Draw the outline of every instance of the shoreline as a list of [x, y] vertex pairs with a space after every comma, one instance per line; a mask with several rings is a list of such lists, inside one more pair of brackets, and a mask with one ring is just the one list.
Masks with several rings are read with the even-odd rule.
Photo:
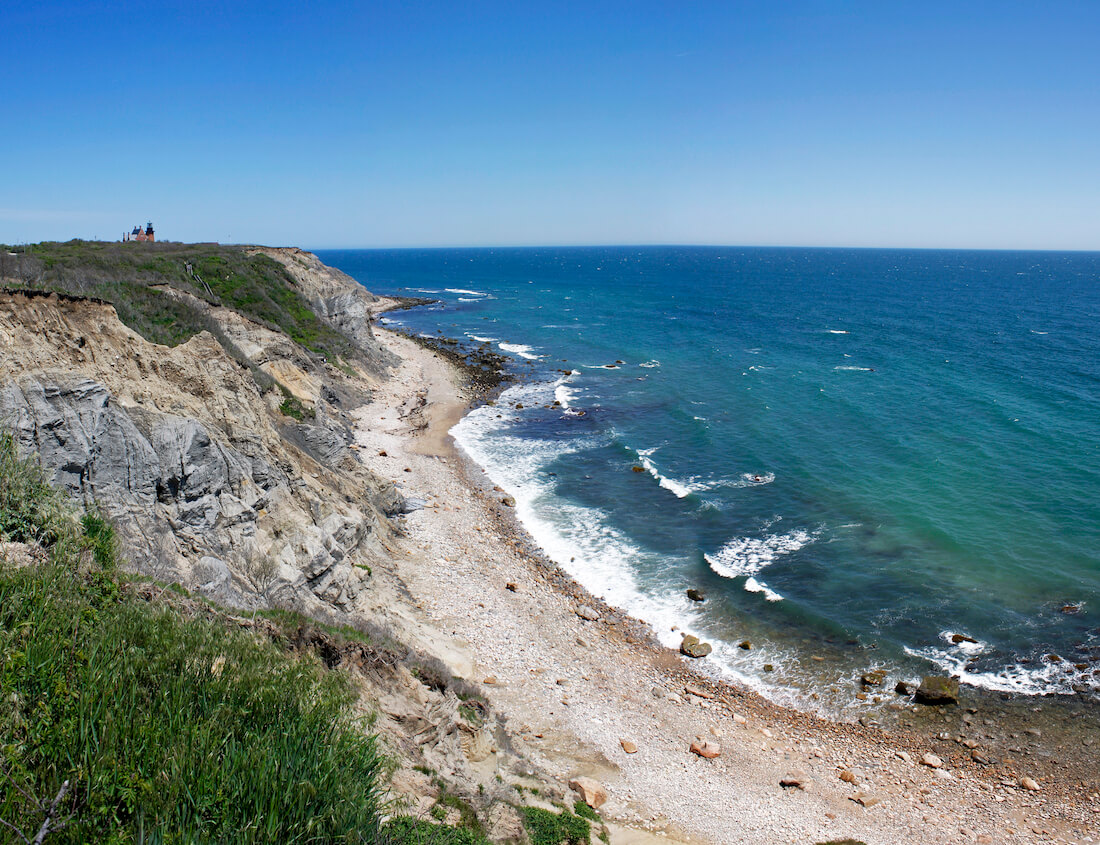
[[[864, 841], [1011, 842], [1049, 841], [1034, 831], [1051, 830], [1054, 841], [1077, 842], [1100, 820], [1100, 806], [1076, 765], [1059, 775], [1060, 762], [1039, 756], [982, 766], [952, 732], [951, 717], [930, 707], [919, 728], [838, 722], [771, 703], [755, 692], [702, 676], [657, 641], [649, 627], [603, 604], [542, 555], [481, 468], [460, 453], [447, 432], [470, 406], [461, 375], [451, 361], [400, 333], [379, 328], [379, 340], [402, 359], [398, 369], [357, 417], [357, 443], [404, 465], [389, 475], [410, 495], [426, 504], [404, 518], [407, 535], [396, 567], [421, 612], [446, 641], [435, 644], [452, 668], [479, 683], [510, 723], [512, 744], [560, 782], [582, 773], [604, 782], [612, 796], [604, 808], [613, 822], [662, 832], [664, 841], [754, 842], [817, 841], [854, 836]], [[722, 743], [722, 756], [708, 761], [689, 753], [688, 746], [698, 735]], [[961, 724], [991, 720], [961, 705], [951, 709]], [[780, 787], [779, 781], [793, 772], [813, 787]], [[938, 770], [917, 762], [927, 752], [944, 761]], [[1017, 785], [1022, 777], [1036, 778], [1041, 789], [1033, 793]], [[585, 620], [576, 614], [580, 606], [596, 610], [597, 620]], [[730, 831], [730, 814], [745, 819], [745, 830]], [[621, 739], [637, 744], [637, 754], [625, 754]], [[969, 738], [981, 754], [990, 743]], [[412, 396], [418, 408], [401, 417]], [[625, 832], [612, 838], [635, 842]], [[855, 784], [839, 779], [847, 770]]]

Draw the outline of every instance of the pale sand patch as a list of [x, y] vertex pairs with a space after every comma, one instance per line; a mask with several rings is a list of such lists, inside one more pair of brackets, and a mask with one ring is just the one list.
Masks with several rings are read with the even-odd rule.
[[[1068, 807], [960, 769], [950, 782], [924, 766], [897, 757], [895, 751], [921, 752], [920, 738], [837, 724], [769, 704], [753, 694], [692, 681], [718, 694], [713, 700], [685, 694], [685, 659], [651, 645], [630, 641], [629, 627], [602, 608], [600, 621], [584, 621], [575, 614], [580, 593], [529, 553], [498, 493], [483, 481], [483, 471], [460, 458], [447, 431], [464, 411], [460, 374], [444, 360], [395, 333], [377, 329], [379, 340], [403, 360], [393, 377], [377, 386], [371, 403], [355, 412], [359, 453], [373, 470], [397, 482], [407, 497], [422, 499], [425, 506], [404, 518], [408, 536], [398, 544], [396, 569], [413, 597], [413, 605], [387, 609], [403, 632], [471, 680], [497, 679], [484, 693], [508, 720], [514, 746], [563, 787], [580, 773], [601, 780], [611, 795], [601, 810], [613, 822], [612, 841], [618, 845], [664, 841], [728, 843], [811, 843], [853, 837], [869, 844], [1078, 841], [1067, 832], [1062, 840], [1037, 839], [1034, 826], [1061, 831], [1095, 818], [1086, 807]], [[721, 743], [722, 756], [709, 761], [688, 752], [696, 736]], [[780, 787], [779, 780], [794, 770], [812, 783], [806, 791]], [[851, 800], [861, 793], [881, 800], [868, 808]], [[856, 786], [838, 779], [845, 768], [856, 772]], [[620, 739], [637, 744], [637, 754], [625, 754]]]

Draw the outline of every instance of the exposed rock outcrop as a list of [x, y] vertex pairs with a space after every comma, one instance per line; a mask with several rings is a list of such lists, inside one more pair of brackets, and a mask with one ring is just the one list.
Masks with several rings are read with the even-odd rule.
[[325, 265], [314, 254], [295, 248], [254, 247], [249, 252], [262, 253], [283, 264], [294, 279], [301, 293], [309, 302], [319, 317], [354, 341], [363, 352], [368, 363], [375, 372], [381, 372], [395, 363], [394, 358], [375, 339], [370, 326], [372, 307], [378, 300], [354, 279], [340, 271]]
[[[262, 396], [248, 371], [206, 332], [173, 349], [151, 344], [121, 324], [110, 305], [53, 296], [0, 295], [0, 421], [15, 432], [22, 450], [38, 455], [55, 483], [83, 502], [96, 502], [117, 524], [132, 565], [163, 580], [176, 580], [226, 605], [249, 605], [271, 598], [320, 614], [355, 607], [367, 572], [382, 554], [391, 529], [386, 514], [400, 512], [403, 502], [391, 484], [375, 477], [348, 452], [338, 413], [323, 412], [312, 425], [294, 426], [277, 412], [278, 396]], [[277, 333], [254, 326], [254, 347], [268, 349]], [[297, 431], [300, 437], [284, 438], [279, 428]], [[236, 315], [242, 337], [248, 322]]]

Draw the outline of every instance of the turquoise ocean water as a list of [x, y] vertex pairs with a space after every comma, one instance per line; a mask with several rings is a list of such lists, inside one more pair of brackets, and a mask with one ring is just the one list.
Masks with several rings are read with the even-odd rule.
[[[389, 315], [389, 322], [414, 332], [488, 344], [511, 357], [520, 380], [491, 405], [473, 410], [453, 431], [459, 445], [517, 500], [517, 513], [543, 550], [590, 590], [643, 619], [671, 646], [686, 629], [716, 645], [707, 667], [791, 703], [836, 709], [850, 706], [859, 672], [880, 664], [900, 679], [945, 669], [985, 689], [1032, 694], [1100, 691], [1100, 253], [654, 247], [325, 251], [318, 254], [378, 293], [434, 297], [438, 304]], [[688, 586], [708, 591], [702, 605], [685, 597]]]

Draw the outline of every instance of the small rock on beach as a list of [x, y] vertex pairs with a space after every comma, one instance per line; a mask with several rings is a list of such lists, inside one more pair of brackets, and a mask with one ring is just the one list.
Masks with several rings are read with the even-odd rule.
[[717, 758], [721, 753], [721, 746], [717, 743], [704, 740], [695, 740], [690, 747], [690, 751], [701, 757], [708, 759]]

